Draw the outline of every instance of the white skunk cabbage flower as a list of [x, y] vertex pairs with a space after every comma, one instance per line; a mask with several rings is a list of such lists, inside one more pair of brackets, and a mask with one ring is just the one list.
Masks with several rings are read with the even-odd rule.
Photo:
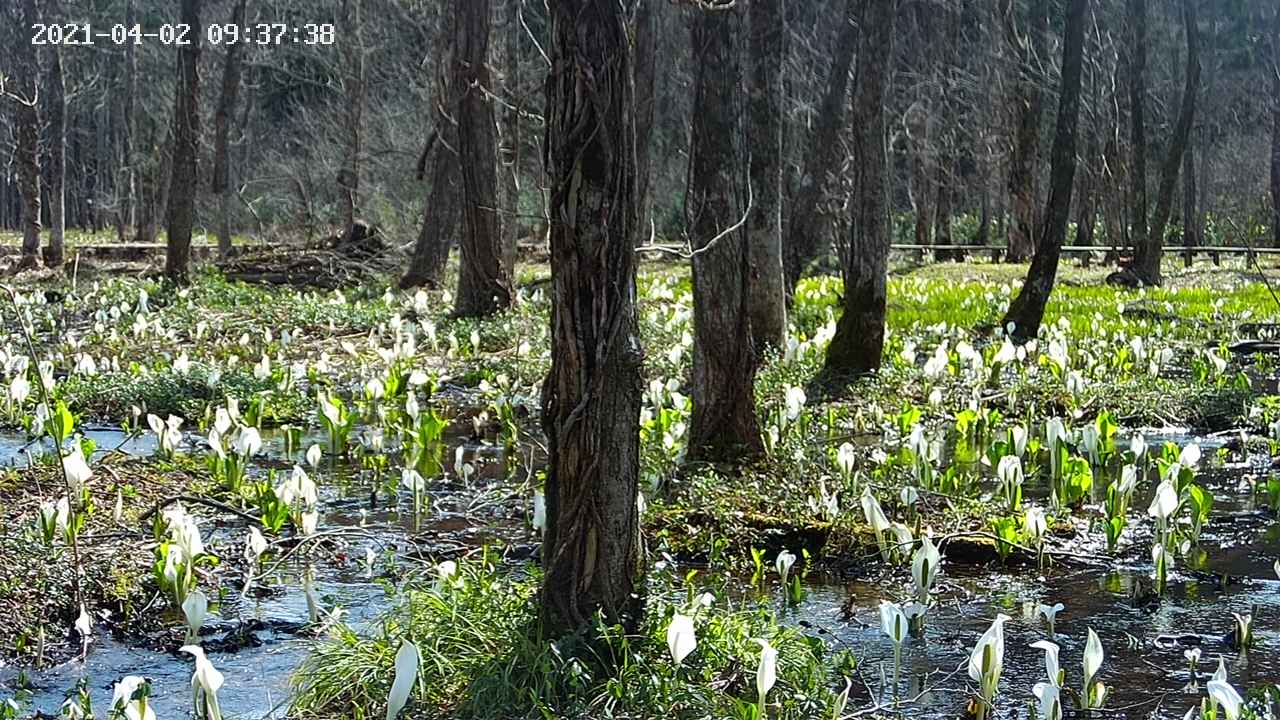
[[760, 707], [762, 711], [768, 692], [776, 684], [777, 674], [777, 665], [778, 653], [776, 649], [771, 646], [767, 640], [761, 639], [755, 639], [761, 647], [761, 655], [756, 674], [756, 685], [758, 693]]
[[1227, 720], [1237, 720], [1244, 702], [1239, 693], [1226, 680], [1210, 680], [1206, 686], [1211, 700], [1222, 707]]
[[797, 558], [794, 554], [784, 549], [777, 556], [775, 560], [775, 568], [780, 578], [781, 584], [785, 587], [787, 583], [789, 573]]
[[669, 651], [674, 663], [679, 666], [686, 657], [696, 649], [697, 642], [692, 618], [677, 612], [673, 614], [667, 630], [666, 640]]
[[221, 713], [217, 697], [217, 693], [224, 684], [224, 675], [214, 667], [200, 647], [195, 645], [188, 645], [181, 648], [181, 651], [192, 655], [195, 659], [196, 667], [192, 677], [191, 685], [196, 697], [204, 702], [197, 701], [197, 717], [203, 717], [209, 720], [221, 720]]
[[402, 643], [395, 656], [395, 674], [393, 684], [388, 696], [388, 702], [386, 720], [394, 720], [406, 704], [416, 681], [419, 670], [420, 660], [420, 652], [416, 645], [406, 639]]

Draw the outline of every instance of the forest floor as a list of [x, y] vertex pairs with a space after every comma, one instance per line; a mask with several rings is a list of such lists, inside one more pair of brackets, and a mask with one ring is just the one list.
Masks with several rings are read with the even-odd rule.
[[[453, 319], [449, 291], [401, 293], [389, 276], [332, 291], [246, 285], [206, 272], [181, 291], [156, 283], [141, 262], [84, 262], [75, 281], [39, 274], [18, 289], [23, 326], [6, 303], [0, 410], [0, 594], [0, 697], [12, 692], [23, 708], [53, 713], [82, 676], [94, 701], [124, 672], [148, 674], [157, 713], [185, 713], [189, 667], [173, 653], [185, 634], [178, 599], [200, 588], [213, 608], [198, 637], [227, 677], [223, 709], [239, 716], [363, 716], [385, 710], [396, 648], [407, 637], [422, 647], [424, 671], [409, 711], [416, 716], [753, 717], [759, 636], [780, 647], [779, 683], [767, 700], [770, 717], [830, 717], [849, 678], [849, 712], [888, 714], [895, 694], [932, 717], [955, 716], [965, 704], [965, 673], [952, 673], [996, 611], [1021, 616], [1012, 632], [1030, 642], [1042, 633], [1033, 606], [1062, 599], [1073, 622], [1063, 653], [1081, 648], [1086, 623], [1118, 659], [1102, 676], [1117, 688], [1108, 706], [1181, 717], [1161, 701], [1193, 684], [1176, 630], [1195, 618], [1206, 664], [1220, 652], [1244, 689], [1280, 675], [1280, 595], [1270, 568], [1280, 546], [1280, 479], [1271, 465], [1280, 452], [1276, 302], [1254, 272], [1237, 264], [1168, 269], [1166, 288], [1133, 291], [1104, 284], [1107, 268], [1064, 267], [1038, 342], [1020, 350], [1006, 343], [996, 324], [1027, 267], [976, 262], [919, 265], [896, 261], [890, 285], [886, 366], [878, 377], [839, 389], [814, 385], [838, 310], [838, 278], [811, 277], [797, 291], [787, 348], [764, 360], [755, 388], [767, 456], [735, 468], [684, 464], [693, 327], [688, 269], [659, 261], [641, 265], [639, 289], [646, 386], [641, 433], [646, 545], [651, 559], [647, 621], [630, 633], [601, 627], [599, 637], [552, 650], [529, 639], [537, 577], [536, 498], [545, 451], [538, 423], [538, 388], [550, 364], [546, 266], [521, 266], [519, 306], [489, 320]], [[877, 602], [914, 597], [911, 562], [927, 534], [946, 557], [923, 637], [912, 640], [905, 682], [887, 683]], [[72, 533], [42, 530], [40, 516], [68, 493], [50, 440], [39, 441], [41, 394], [22, 328], [43, 360], [50, 408], [67, 407], [93, 473], [70, 504]], [[1178, 506], [1161, 541], [1171, 553], [1169, 587], [1153, 590], [1151, 497], [1173, 467]], [[1013, 715], [1027, 702], [1040, 662], [1018, 648], [999, 712]], [[667, 623], [674, 611], [694, 616], [700, 649], [677, 669], [666, 658]], [[188, 519], [203, 537], [189, 577], [176, 582], [166, 563]], [[1262, 607], [1252, 657], [1222, 638], [1232, 615]], [[792, 585], [777, 575], [775, 557], [796, 554]], [[87, 647], [74, 627], [83, 605], [94, 626]], [[628, 659], [607, 671], [589, 659], [603, 650]], [[245, 553], [248, 528], [261, 530], [266, 549]], [[1028, 508], [1047, 517], [1040, 532]]]

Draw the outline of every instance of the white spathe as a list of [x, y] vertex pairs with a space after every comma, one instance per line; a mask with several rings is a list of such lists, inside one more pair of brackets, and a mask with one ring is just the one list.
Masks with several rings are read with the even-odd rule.
[[670, 655], [677, 666], [681, 664], [686, 657], [696, 649], [697, 641], [692, 618], [680, 613], [674, 613], [668, 626], [666, 638]]
[[418, 647], [408, 640], [404, 640], [398, 650], [395, 657], [395, 674], [392, 687], [389, 693], [386, 720], [394, 720], [406, 704], [416, 681], [419, 670], [420, 660], [420, 653]]

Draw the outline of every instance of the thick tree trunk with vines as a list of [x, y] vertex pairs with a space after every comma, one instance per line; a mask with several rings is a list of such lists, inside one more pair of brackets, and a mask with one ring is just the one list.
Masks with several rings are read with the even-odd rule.
[[749, 117], [750, 177], [753, 203], [747, 227], [750, 267], [748, 296], [753, 337], [758, 352], [784, 347], [786, 328], [786, 297], [783, 273], [782, 240], [782, 153], [783, 147], [782, 66], [786, 32], [782, 0], [755, 0], [749, 5], [751, 76], [749, 95]]
[[[177, 283], [185, 283], [188, 279], [190, 252], [198, 177], [197, 171], [200, 127], [198, 67], [202, 32], [192, 31], [190, 43], [179, 48], [177, 88], [175, 94], [174, 141], [167, 210], [167, 248], [165, 274], [168, 279]], [[200, 0], [181, 0], [181, 22], [194, 29], [200, 28]]]
[[542, 546], [544, 575], [540, 606], [544, 633], [554, 638], [589, 625], [598, 610], [610, 621], [634, 628], [643, 604], [636, 591], [643, 569], [637, 502], [639, 486], [639, 427], [642, 352], [638, 334], [634, 254], [640, 211], [636, 171], [631, 55], [624, 4], [605, 0], [553, 0], [550, 5], [552, 63], [546, 86], [546, 166], [550, 188], [552, 300], [552, 367], [543, 387], [543, 422], [549, 453], [546, 481], [547, 523]]
[[1016, 19], [1018, 5], [1017, 0], [1005, 0], [1006, 37], [1019, 64], [1015, 91], [1011, 99], [1014, 130], [1013, 153], [1010, 160], [1009, 193], [1013, 216], [1009, 225], [1007, 259], [1011, 262], [1023, 262], [1035, 251], [1036, 215], [1036, 181], [1040, 155], [1039, 144], [1043, 97], [1035, 70], [1044, 59], [1048, 26], [1048, 9], [1044, 0], [1029, 0], [1027, 15], [1021, 31]]
[[[15, 79], [16, 97], [9, 100], [15, 105], [17, 146], [18, 182], [22, 203], [23, 237], [21, 259], [18, 267], [24, 270], [39, 267], [42, 197], [39, 146], [40, 127], [38, 78], [40, 74], [36, 46], [26, 41], [18, 43], [15, 49], [21, 71]], [[35, 0], [23, 0], [21, 16], [24, 29], [41, 21]]]
[[686, 229], [695, 253], [693, 260], [694, 344], [692, 391], [693, 406], [688, 453], [689, 460], [729, 461], [763, 449], [755, 409], [754, 386], [757, 358], [751, 331], [748, 291], [750, 265], [746, 234], [741, 227], [747, 199], [747, 170], [742, 153], [740, 40], [743, 26], [742, 7], [735, 5], [722, 9], [700, 9], [693, 21], [692, 42], [696, 72], [688, 193], [685, 201]]
[[[217, 233], [219, 254], [225, 258], [232, 250], [232, 242], [230, 222], [232, 198], [230, 184], [230, 157], [229, 153], [231, 118], [236, 106], [241, 82], [241, 70], [243, 47], [242, 43], [233, 43], [227, 46], [219, 99], [215, 115], [215, 142], [212, 192], [219, 200], [219, 215]], [[231, 22], [239, 26], [245, 26], [248, 0], [238, 0], [233, 11]]]
[[808, 140], [798, 187], [795, 192], [784, 243], [784, 272], [788, 292], [793, 291], [804, 270], [829, 241], [830, 219], [823, 206], [829, 185], [829, 178], [836, 172], [844, 158], [834, 150], [838, 145], [839, 133], [845, 125], [845, 112], [851, 66], [858, 39], [858, 30], [852, 21], [859, 0], [848, 0], [845, 10], [839, 17], [840, 29], [815, 127]]
[[862, 34], [859, 85], [855, 94], [856, 161], [855, 166], [857, 192], [854, 199], [850, 251], [846, 254], [842, 313], [827, 351], [825, 373], [843, 377], [864, 375], [880, 369], [883, 353], [886, 313], [888, 256], [891, 240], [889, 205], [890, 169], [886, 144], [885, 96], [891, 70], [897, 0], [864, 0], [865, 8], [862, 25], [870, 31]]
[[1053, 288], [1069, 221], [1076, 163], [1076, 135], [1079, 113], [1084, 30], [1089, 0], [1069, 0], [1063, 39], [1062, 77], [1055, 134], [1051, 157], [1049, 198], [1046, 204], [1044, 228], [1026, 279], [1001, 323], [1005, 327], [1013, 323], [1012, 336], [1021, 342], [1037, 337], [1048, 300]]
[[[459, 178], [461, 170], [455, 150], [458, 146], [455, 119], [457, 101], [451, 69], [454, 43], [453, 16], [443, 12], [434, 66], [440, 69], [434, 103], [435, 129], [426, 150], [430, 160], [429, 183], [420, 230], [407, 270], [399, 284], [402, 289], [423, 286], [438, 288], [443, 285], [443, 274], [451, 248], [457, 239], [461, 217], [461, 187]], [[419, 167], [423, 173], [427, 171], [425, 163]]]
[[1199, 90], [1201, 68], [1199, 63], [1198, 32], [1194, 0], [1182, 0], [1187, 46], [1187, 56], [1184, 91], [1177, 122], [1162, 166], [1155, 211], [1146, 241], [1138, 245], [1133, 268], [1134, 273], [1146, 284], [1159, 286], [1162, 282], [1161, 264], [1165, 233], [1172, 211], [1177, 180], [1194, 121], [1197, 97]]
[[461, 258], [454, 312], [459, 317], [477, 317], [489, 315], [512, 305], [515, 299], [511, 266], [504, 252], [497, 206], [497, 154], [493, 108], [485, 94], [492, 86], [487, 64], [491, 21], [491, 0], [455, 0], [455, 20], [457, 24], [454, 86], [459, 94], [456, 116], [463, 192]]

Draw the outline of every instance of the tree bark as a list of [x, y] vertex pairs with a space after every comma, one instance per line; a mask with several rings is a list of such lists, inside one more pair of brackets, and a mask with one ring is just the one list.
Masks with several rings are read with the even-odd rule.
[[693, 21], [692, 44], [694, 50], [695, 86], [688, 193], [685, 200], [686, 226], [694, 250], [693, 265], [694, 345], [692, 395], [693, 402], [688, 457], [692, 461], [728, 461], [763, 449], [755, 409], [754, 386], [757, 358], [752, 337], [749, 306], [749, 252], [745, 233], [740, 226], [745, 212], [747, 171], [743, 158], [740, 103], [742, 12], [737, 4], [726, 8], [700, 9]]
[[[50, 145], [48, 170], [50, 209], [50, 232], [44, 255], [45, 264], [49, 267], [61, 267], [64, 262], [66, 215], [66, 181], [67, 111], [66, 90], [61, 45], [51, 47], [51, 63], [49, 85], [49, 123]], [[47, 4], [51, 11], [50, 22], [63, 22], [60, 0], [52, 0]]]
[[[953, 160], [944, 152], [938, 161], [937, 188], [937, 198], [934, 217], [935, 222], [934, 245], [954, 246], [953, 219], [953, 196], [952, 183], [954, 179], [952, 172]], [[960, 259], [960, 251], [951, 247], [944, 248], [935, 248], [934, 257], [937, 262]]]
[[1094, 168], [1096, 156], [1096, 145], [1091, 139], [1087, 144], [1088, 150], [1085, 155], [1084, 166], [1080, 168], [1078, 176], [1077, 227], [1076, 244], [1083, 246], [1095, 246], [1095, 228], [1097, 213], [1095, 197], [1095, 189]]
[[551, 188], [552, 367], [543, 387], [543, 422], [549, 453], [545, 490], [547, 523], [542, 546], [544, 574], [540, 604], [544, 633], [556, 637], [589, 625], [598, 610], [610, 621], [633, 627], [643, 606], [636, 589], [643, 570], [637, 502], [639, 486], [639, 422], [643, 352], [639, 341], [635, 279], [634, 248], [640, 210], [636, 170], [632, 59], [624, 4], [608, 0], [554, 0], [550, 3], [552, 64], [546, 85], [546, 167]]
[[167, 249], [165, 275], [172, 282], [183, 284], [188, 281], [190, 251], [198, 177], [198, 162], [200, 125], [198, 68], [202, 32], [196, 32], [200, 27], [200, 0], [181, 0], [181, 22], [192, 29], [190, 43], [179, 47], [177, 87], [175, 95], [174, 133], [173, 154], [167, 208]]
[[359, 212], [359, 185], [363, 114], [365, 102], [366, 71], [362, 33], [362, 0], [342, 0], [342, 13], [345, 31], [354, 35], [351, 40], [342, 44], [347, 74], [343, 80], [345, 95], [344, 120], [344, 138], [342, 164], [337, 179], [342, 201], [342, 225], [344, 238], [351, 238]]
[[1197, 20], [1193, 0], [1183, 0], [1182, 4], [1187, 44], [1187, 57], [1184, 92], [1176, 125], [1162, 167], [1155, 211], [1146, 241], [1137, 246], [1133, 271], [1144, 284], [1158, 285], [1162, 283], [1161, 262], [1163, 251], [1165, 230], [1171, 215], [1177, 181], [1182, 162], [1182, 156], [1188, 143], [1194, 120], [1201, 70], [1199, 61]]
[[752, 331], [757, 353], [784, 347], [786, 331], [786, 296], [783, 273], [782, 240], [782, 156], [783, 144], [782, 69], [786, 30], [784, 20], [783, 0], [755, 0], [749, 5], [751, 76], [749, 95], [749, 120], [750, 174], [752, 206], [747, 228], [749, 265], [748, 301]]
[[459, 148], [463, 193], [461, 259], [454, 314], [461, 317], [487, 316], [512, 305], [514, 301], [512, 269], [503, 250], [500, 224], [497, 212], [497, 154], [493, 108], [484, 93], [492, 86], [487, 63], [491, 20], [491, 0], [455, 0], [455, 20], [457, 24], [454, 84], [459, 94], [457, 109]]
[[833, 376], [860, 376], [880, 369], [883, 353], [886, 313], [888, 256], [891, 240], [889, 205], [890, 172], [886, 142], [885, 97], [891, 69], [897, 0], [864, 0], [863, 26], [870, 31], [862, 34], [858, 88], [854, 100], [857, 161], [854, 166], [856, 194], [854, 199], [849, 252], [845, 254], [843, 311], [827, 350], [824, 373]]
[[[15, 49], [20, 70], [16, 81], [17, 96], [10, 99], [15, 105], [19, 188], [22, 199], [23, 240], [19, 269], [31, 269], [39, 266], [42, 197], [39, 146], [40, 127], [38, 79], [40, 75], [36, 46], [23, 37]], [[23, 27], [28, 28], [41, 21], [35, 0], [23, 0], [21, 16]]]
[[499, 220], [504, 266], [514, 267], [517, 255], [520, 224], [520, 119], [520, 109], [517, 104], [520, 100], [519, 46], [520, 30], [518, 19], [519, 6], [522, 0], [506, 0], [503, 4], [502, 43], [498, 46], [500, 59], [499, 65], [503, 71], [502, 86], [505, 91], [505, 102], [500, 106], [499, 176], [500, 215]]
[[1129, 240], [1135, 249], [1142, 248], [1147, 244], [1148, 232], [1147, 162], [1146, 155], [1145, 119], [1147, 19], [1146, 0], [1128, 0], [1128, 24], [1131, 35], [1130, 60], [1130, 123], [1132, 160], [1129, 168], [1131, 229]]
[[1183, 204], [1182, 209], [1183, 243], [1187, 248], [1184, 254], [1184, 265], [1191, 268], [1194, 260], [1194, 248], [1202, 244], [1202, 228], [1196, 179], [1195, 142], [1189, 142], [1184, 153], [1183, 162]]
[[[913, 240], [917, 246], [926, 246], [933, 243], [933, 215], [930, 199], [933, 194], [929, 176], [929, 164], [926, 152], [928, 123], [926, 118], [912, 124], [909, 139], [911, 150], [911, 175], [909, 185], [910, 197], [914, 219]], [[923, 262], [925, 250], [918, 250], [918, 259]]]
[[1271, 70], [1272, 102], [1271, 106], [1272, 118], [1271, 159], [1270, 176], [1273, 222], [1274, 247], [1280, 248], [1280, 7], [1277, 7], [1273, 24], [1272, 41], [1273, 60]]
[[830, 221], [822, 205], [832, 176], [845, 158], [837, 151], [839, 134], [845, 123], [845, 111], [850, 71], [858, 37], [858, 30], [851, 20], [857, 9], [858, 0], [847, 0], [845, 12], [840, 16], [841, 26], [817, 120], [806, 147], [802, 170], [791, 210], [784, 249], [784, 268], [787, 292], [793, 291], [804, 270], [820, 251], [829, 237]]
[[1048, 300], [1053, 287], [1069, 220], [1076, 162], [1076, 133], [1079, 113], [1084, 31], [1089, 0], [1070, 0], [1068, 5], [1063, 40], [1062, 78], [1056, 127], [1051, 157], [1050, 188], [1045, 213], [1045, 221], [1026, 280], [1001, 323], [1005, 327], [1013, 325], [1011, 335], [1021, 342], [1036, 338], [1038, 334]]
[[643, 242], [650, 237], [650, 231], [656, 233], [656, 222], [653, 216], [654, 199], [651, 187], [652, 180], [653, 131], [655, 122], [656, 102], [656, 75], [659, 14], [662, 10], [665, 0], [636, 0], [635, 19], [635, 51], [634, 64], [636, 155], [637, 183], [641, 209], [639, 234], [636, 242]]
[[[229, 153], [231, 118], [235, 111], [241, 82], [241, 71], [243, 43], [233, 43], [227, 46], [219, 99], [215, 115], [215, 146], [212, 191], [219, 201], [218, 248], [220, 256], [227, 257], [232, 249], [230, 171], [230, 157]], [[246, 22], [247, 0], [237, 0], [230, 23], [243, 27]]]
[[[126, 240], [129, 229], [136, 225], [135, 206], [138, 176], [135, 166], [134, 138], [135, 118], [134, 99], [137, 81], [137, 52], [134, 43], [127, 43], [124, 49], [124, 68], [125, 84], [123, 96], [120, 100], [120, 167], [117, 184], [117, 240], [123, 244]], [[124, 17], [127, 27], [132, 27], [136, 22], [135, 0], [126, 0]]]
[[1011, 262], [1025, 262], [1035, 250], [1036, 219], [1035, 214], [1037, 169], [1039, 165], [1039, 139], [1043, 100], [1036, 69], [1044, 59], [1048, 26], [1048, 10], [1045, 0], [1028, 0], [1025, 37], [1018, 31], [1017, 14], [1017, 0], [1004, 0], [1006, 37], [1018, 62], [1018, 77], [1012, 99], [1012, 112], [1014, 128], [1013, 151], [1010, 161], [1009, 187], [1010, 203], [1013, 215], [1009, 227], [1007, 260]]
[[[427, 150], [431, 161], [428, 193], [425, 201], [420, 232], [410, 259], [409, 267], [399, 284], [402, 289], [423, 286], [438, 288], [443, 284], [442, 276], [451, 249], [457, 238], [461, 216], [461, 188], [458, 180], [461, 170], [455, 150], [458, 146], [456, 124], [457, 100], [452, 70], [442, 70], [438, 78], [434, 102], [435, 128]], [[434, 67], [451, 69], [455, 41], [452, 15], [444, 12]]]

